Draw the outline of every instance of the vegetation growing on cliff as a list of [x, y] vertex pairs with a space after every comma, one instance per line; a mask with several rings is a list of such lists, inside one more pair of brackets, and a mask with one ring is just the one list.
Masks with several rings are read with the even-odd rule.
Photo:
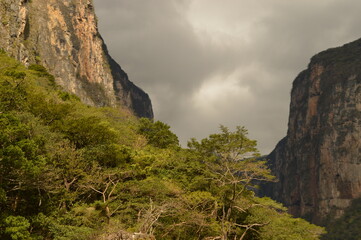
[[323, 240], [336, 240], [340, 239], [345, 240], [356, 240], [361, 239], [361, 198], [353, 200], [350, 206], [346, 209], [343, 216], [335, 220], [330, 219], [330, 222], [327, 227], [328, 231], [329, 232], [322, 237]]
[[0, 239], [98, 239], [107, 234], [124, 231], [153, 235], [159, 239], [318, 239], [323, 230], [300, 219], [293, 219], [281, 205], [267, 198], [255, 197], [256, 182], [273, 180], [263, 161], [257, 161], [256, 142], [249, 139], [246, 130], [240, 126], [233, 132], [222, 126], [220, 132], [200, 141], [192, 139], [187, 149], [180, 148], [177, 138], [166, 124], [145, 119], [138, 120], [125, 112], [109, 108], [95, 108], [83, 105], [76, 96], [64, 92], [55, 85], [53, 77], [40, 66], [31, 66], [27, 69], [1, 52], [0, 57]]

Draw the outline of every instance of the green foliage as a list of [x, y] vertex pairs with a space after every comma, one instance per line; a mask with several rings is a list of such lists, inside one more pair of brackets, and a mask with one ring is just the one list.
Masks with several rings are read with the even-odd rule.
[[141, 134], [145, 136], [148, 141], [148, 143], [156, 147], [161, 148], [167, 148], [172, 146], [175, 147], [179, 145], [178, 137], [173, 133], [170, 131], [170, 127], [166, 124], [159, 121], [153, 122], [150, 120], [146, 118], [142, 118], [141, 120], [140, 118], [140, 123], [138, 131]]
[[361, 199], [355, 199], [352, 203], [350, 207], [346, 209], [345, 214], [340, 218], [330, 222], [331, 223], [327, 226], [328, 234], [324, 235], [322, 239], [329, 240], [336, 240], [340, 239], [345, 240], [352, 240], [361, 239]]
[[11, 70], [5, 72], [0, 80], [0, 110], [5, 111], [17, 110], [25, 108], [24, 103], [27, 96], [27, 92], [25, 91], [26, 85], [25, 79], [26, 75], [24, 72]]
[[4, 75], [10, 77], [14, 79], [21, 80], [25, 79], [26, 75], [26, 73], [21, 71], [11, 70], [7, 70], [9, 71], [5, 71]]
[[59, 93], [58, 93], [60, 98], [64, 101], [80, 101], [80, 98], [73, 94], [71, 94], [67, 92], [59, 91]]
[[5, 236], [6, 236], [13, 240], [30, 240], [30, 231], [29, 233], [30, 224], [28, 220], [21, 216], [8, 216], [4, 221], [5, 232], [4, 230]]
[[117, 167], [123, 164], [128, 163], [130, 162], [132, 157], [131, 155], [132, 153], [130, 148], [126, 146], [124, 146], [117, 144], [100, 144], [98, 145], [86, 148], [84, 152], [84, 158], [87, 159], [91, 159], [96, 162], [100, 165], [106, 167]]
[[33, 64], [29, 66], [28, 69], [31, 70], [36, 71], [37, 73], [37, 75], [41, 73], [46, 74], [44, 73], [48, 73], [47, 69], [44, 66], [36, 64]]
[[316, 239], [323, 230], [302, 220], [293, 218], [286, 213], [284, 208], [270, 199], [256, 197], [253, 191], [259, 181], [269, 181], [273, 179], [264, 162], [257, 159], [256, 141], [248, 139], [246, 128], [239, 127], [233, 132], [221, 125], [221, 133], [213, 134], [201, 141], [191, 140], [188, 149], [180, 148], [178, 139], [167, 124], [147, 119], [138, 119], [119, 109], [90, 107], [81, 103], [77, 97], [62, 91], [53, 82], [54, 78], [41, 65], [32, 65], [27, 69], [0, 52], [0, 239], [98, 239], [107, 232], [115, 234], [120, 231], [138, 232], [161, 239]]
[[[2, 206], [6, 203], [6, 199], [7, 199], [5, 190], [1, 188], [0, 189], [0, 206]], [[1, 211], [1, 207], [0, 208]]]
[[266, 224], [260, 228], [255, 227], [256, 230], [258, 230], [258, 238], [266, 240], [286, 240], [290, 239], [299, 240], [305, 240], [318, 239], [321, 234], [325, 231], [321, 228], [311, 224], [304, 220], [299, 218], [293, 218], [285, 212], [287, 210], [282, 205], [268, 198], [255, 198], [255, 207], [249, 210], [251, 214], [246, 218], [246, 223], [252, 223], [262, 222]]
[[100, 118], [92, 116], [88, 116], [84, 117], [71, 119], [67, 119], [62, 130], [68, 139], [73, 143], [74, 143], [77, 148], [83, 148], [89, 146], [94, 146], [98, 144], [107, 144], [111, 143], [116, 142], [117, 138], [117, 132], [113, 129], [111, 127], [108, 122], [104, 121]]
[[[193, 139], [188, 144], [191, 150], [195, 152], [208, 168], [210, 177], [214, 187], [210, 190], [218, 200], [216, 209], [217, 213], [216, 219], [219, 225], [218, 237], [225, 239], [318, 239], [318, 236], [322, 233], [322, 229], [313, 225], [307, 223], [303, 220], [295, 220], [285, 212], [285, 208], [271, 200], [266, 198], [256, 198], [253, 192], [257, 185], [260, 181], [271, 181], [273, 177], [263, 161], [256, 159], [259, 155], [256, 146], [256, 142], [247, 137], [247, 130], [242, 127], [237, 127], [235, 132], [230, 132], [228, 128], [221, 126], [221, 133], [217, 134], [213, 134], [199, 142]], [[301, 234], [299, 228], [303, 231]]]
[[47, 239], [66, 240], [70, 239], [74, 240], [83, 239], [89, 239], [89, 237], [95, 230], [86, 225], [92, 217], [94, 218], [97, 216], [89, 216], [85, 216], [84, 210], [75, 210], [63, 215], [59, 217], [48, 217], [41, 213], [36, 216], [32, 218], [32, 227], [36, 230], [36, 234], [33, 235], [33, 238], [40, 239]]
[[40, 77], [44, 77], [49, 81], [52, 86], [56, 86], [55, 79], [53, 75], [49, 74], [47, 70], [44, 66], [37, 64], [33, 64], [28, 67], [28, 69], [33, 71], [35, 74], [36, 75]]

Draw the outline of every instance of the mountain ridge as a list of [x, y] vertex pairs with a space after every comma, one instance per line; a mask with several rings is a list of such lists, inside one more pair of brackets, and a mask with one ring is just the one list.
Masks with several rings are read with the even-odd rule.
[[123, 106], [139, 117], [153, 118], [153, 112], [150, 98], [144, 91], [129, 80], [128, 76], [116, 62], [112, 59], [98, 30], [96, 16], [94, 12], [93, 2], [89, 0], [83, 0], [79, 1], [71, 0], [60, 1], [56, 0], [40, 0], [36, 1], [20, 0], [2, 0], [0, 4], [0, 32], [3, 37], [0, 41], [0, 48], [4, 49], [7, 53], [27, 65], [36, 63], [45, 66], [55, 76], [56, 82], [67, 91], [78, 95], [85, 104], [96, 106]]

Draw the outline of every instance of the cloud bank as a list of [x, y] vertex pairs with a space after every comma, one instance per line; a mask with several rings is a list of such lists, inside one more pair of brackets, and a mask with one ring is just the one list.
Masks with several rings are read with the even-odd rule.
[[192, 137], [200, 139], [218, 131], [219, 123], [233, 128], [238, 125], [244, 126], [249, 130], [251, 138], [258, 140], [259, 148], [263, 154], [269, 153], [280, 139], [286, 135], [288, 118], [289, 98], [292, 81], [301, 70], [305, 69], [310, 58], [317, 52], [361, 38], [361, 17], [359, 13], [361, 2], [356, 0], [322, 0], [318, 1], [304, 0], [287, 1], [283, 0], [223, 0], [94, 0], [99, 22], [99, 29], [109, 49], [110, 53], [128, 74], [133, 82], [149, 93], [152, 100], [156, 118], [170, 125], [183, 144]]

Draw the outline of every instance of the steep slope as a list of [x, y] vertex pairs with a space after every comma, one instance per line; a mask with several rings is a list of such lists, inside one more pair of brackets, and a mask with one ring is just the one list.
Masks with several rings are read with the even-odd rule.
[[265, 194], [270, 196], [288, 206], [291, 213], [297, 216], [301, 216], [315, 223], [324, 224], [329, 220], [341, 216], [346, 208], [350, 205], [352, 200], [361, 197], [361, 39], [349, 44], [322, 52], [312, 58], [307, 70], [300, 73], [294, 82], [291, 97], [290, 112], [287, 137], [281, 140], [269, 157], [271, 161], [271, 169], [280, 181], [265, 187]]
[[109, 55], [105, 45], [98, 31], [96, 18], [91, 0], [0, 0], [0, 47], [25, 64], [38, 63], [44, 65], [55, 77], [57, 82], [66, 90], [79, 96], [86, 104], [97, 106], [124, 106], [132, 111], [138, 116], [152, 118], [153, 114], [150, 99], [146, 93], [129, 81], [127, 74], [120, 67]]

